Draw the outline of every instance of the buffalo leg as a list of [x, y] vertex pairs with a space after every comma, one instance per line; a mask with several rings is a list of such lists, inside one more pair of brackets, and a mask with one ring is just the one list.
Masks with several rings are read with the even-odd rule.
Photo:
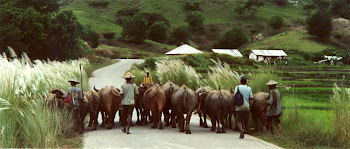
[[212, 125], [211, 131], [215, 131], [216, 127], [216, 118], [215, 117], [211, 117], [211, 121]]
[[191, 134], [190, 125], [190, 121], [192, 113], [193, 112], [191, 112], [187, 114], [186, 119], [186, 134]]
[[203, 121], [204, 119], [203, 127], [205, 128], [209, 128], [207, 124], [207, 116], [206, 112], [203, 112]]
[[177, 118], [178, 116], [178, 123], [180, 131], [180, 132], [184, 132], [184, 118], [183, 114], [178, 114]]
[[165, 126], [169, 126], [170, 124], [169, 120], [170, 118], [170, 114], [169, 109], [165, 109], [163, 113], [164, 113], [164, 118]]
[[[203, 126], [204, 124], [202, 120], [202, 111], [198, 111], [199, 119], [200, 122], [200, 126]], [[203, 118], [204, 118], [204, 117], [203, 116]]]
[[176, 112], [174, 108], [171, 112], [171, 120], [172, 128], [176, 128], [176, 119], [175, 121]]

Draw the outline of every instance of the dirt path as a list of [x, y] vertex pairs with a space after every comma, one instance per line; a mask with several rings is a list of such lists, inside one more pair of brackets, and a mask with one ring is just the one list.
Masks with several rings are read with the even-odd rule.
[[[209, 128], [203, 128], [199, 127], [199, 120], [198, 115], [193, 115], [191, 119], [191, 128], [192, 134], [188, 135], [179, 132], [177, 128], [165, 127], [165, 130], [151, 129], [151, 125], [145, 126], [136, 126], [129, 128], [132, 134], [128, 135], [121, 132], [121, 127], [117, 122], [115, 128], [108, 130], [105, 128], [98, 127], [98, 130], [91, 131], [91, 128], [86, 127], [86, 130], [84, 134], [84, 148], [177, 148], [175, 149], [181, 148], [185, 149], [192, 148], [280, 148], [277, 146], [248, 135], [246, 135], [244, 139], [239, 139], [239, 133], [229, 130], [224, 134], [216, 134], [215, 132], [211, 132]], [[122, 60], [119, 62], [114, 64], [100, 69], [94, 72], [93, 77], [89, 79], [89, 83], [90, 87], [96, 86], [99, 89], [107, 85], [113, 85], [119, 88], [124, 81], [121, 77], [130, 67], [132, 63], [142, 63], [144, 60]], [[136, 114], [134, 111], [133, 120], [134, 124], [136, 121]], [[116, 123], [118, 120], [118, 115], [115, 121]], [[99, 119], [99, 120], [101, 124], [101, 119]]]

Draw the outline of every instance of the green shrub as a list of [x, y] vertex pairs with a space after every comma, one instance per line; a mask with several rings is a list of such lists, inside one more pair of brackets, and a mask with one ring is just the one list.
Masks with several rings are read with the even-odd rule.
[[130, 70], [130, 71], [135, 77], [134, 79], [133, 77], [133, 82], [137, 85], [141, 85], [143, 82], [144, 78], [146, 75], [146, 71], [144, 70], [139, 69], [134, 65], [133, 65]]
[[224, 33], [219, 39], [215, 47], [218, 48], [232, 49], [236, 49], [245, 44], [248, 42], [248, 38], [245, 32], [240, 28], [233, 28]]

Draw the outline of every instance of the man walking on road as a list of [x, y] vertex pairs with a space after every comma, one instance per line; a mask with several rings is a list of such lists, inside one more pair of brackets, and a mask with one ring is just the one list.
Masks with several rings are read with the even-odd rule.
[[[240, 81], [241, 83], [241, 85], [236, 86], [234, 93], [235, 94], [236, 94], [238, 89], [239, 89], [239, 91], [243, 96], [243, 104], [235, 107], [237, 124], [240, 131], [240, 137], [238, 138], [244, 138], [244, 133], [245, 131], [244, 129], [248, 129], [246, 123], [248, 122], [249, 112], [249, 100], [252, 100], [253, 96], [251, 88], [248, 86], [247, 85], [247, 78], [246, 76], [242, 76]], [[249, 130], [246, 130], [247, 131]]]
[[[122, 100], [121, 104], [122, 108], [122, 124], [124, 128], [121, 130], [125, 133], [130, 134], [129, 130], [132, 122], [132, 113], [134, 108], [135, 102], [135, 94], [138, 94], [138, 90], [136, 84], [132, 83], [131, 81], [134, 76], [129, 72], [126, 72], [123, 77], [124, 78], [126, 79], [126, 83], [124, 83], [121, 87], [120, 93], [121, 95]], [[127, 129], [126, 127], [127, 124]]]

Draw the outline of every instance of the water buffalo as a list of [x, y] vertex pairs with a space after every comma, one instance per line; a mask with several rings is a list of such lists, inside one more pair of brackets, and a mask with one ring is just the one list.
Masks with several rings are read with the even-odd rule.
[[[231, 109], [230, 104], [230, 92], [226, 90], [222, 90], [218, 91], [214, 91], [210, 92], [206, 98], [205, 105], [205, 110], [211, 119], [212, 125], [211, 131], [215, 131], [216, 125], [216, 121], [218, 126], [217, 129], [217, 133], [226, 133], [225, 128], [227, 118], [230, 113]], [[220, 129], [220, 123], [221, 121], [222, 126]]]
[[144, 94], [143, 99], [144, 107], [146, 115], [147, 116], [149, 115], [149, 111], [151, 110], [153, 119], [153, 123], [152, 128], [156, 128], [157, 126], [157, 122], [159, 125], [159, 129], [161, 130], [163, 129], [163, 125], [161, 120], [161, 116], [163, 112], [164, 107], [166, 102], [165, 92], [159, 86], [155, 85], [148, 84], [144, 84], [144, 87], [145, 85], [147, 89]]
[[[105, 122], [108, 126], [107, 125], [107, 129], [111, 129], [114, 125], [114, 121], [115, 115], [117, 111], [120, 107], [120, 104], [122, 100], [120, 97], [120, 91], [118, 88], [111, 86], [107, 86], [99, 90], [97, 90], [94, 86], [95, 91], [97, 91], [100, 97], [100, 101], [102, 105], [101, 107], [102, 107], [101, 111], [104, 112], [105, 112], [105, 118], [103, 118], [103, 125]], [[104, 117], [103, 114], [102, 116]]]
[[265, 92], [259, 92], [253, 95], [253, 99], [251, 103], [250, 104], [250, 111], [252, 115], [255, 125], [255, 131], [258, 131], [259, 119], [261, 120], [263, 127], [263, 131], [264, 129], [265, 131], [267, 122], [266, 111], [268, 103], [268, 98], [269, 94]]
[[[211, 87], [207, 86], [199, 88], [196, 91], [196, 95], [198, 99], [199, 103], [198, 109], [198, 113], [200, 120], [200, 126], [203, 126], [204, 128], [208, 128], [207, 122], [206, 119], [207, 113], [206, 115], [205, 108], [205, 100], [208, 95], [212, 90], [213, 92], [213, 89]], [[202, 119], [202, 113], [203, 115], [203, 122]]]
[[82, 117], [82, 123], [85, 118], [88, 112], [90, 115], [89, 127], [93, 126], [93, 130], [96, 130], [96, 127], [98, 123], [97, 118], [97, 117], [99, 110], [99, 106], [101, 105], [100, 101], [100, 97], [98, 93], [96, 91], [92, 90], [90, 91], [84, 92], [84, 96], [88, 102], [83, 104], [83, 108], [85, 105], [85, 109], [81, 108], [84, 109], [80, 112], [82, 112], [81, 119]]
[[57, 108], [62, 109], [64, 108], [64, 104], [63, 100], [64, 100], [66, 95], [66, 91], [65, 91], [62, 89], [55, 89], [51, 91], [46, 97], [46, 101], [48, 105], [49, 106], [53, 108], [53, 107]]
[[[171, 124], [175, 124], [171, 126], [173, 127], [171, 128], [176, 128], [176, 124], [172, 122], [175, 121], [175, 112], [171, 111], [171, 113], [170, 114], [170, 110], [173, 110], [172, 102], [171, 100], [173, 93], [181, 87], [175, 84], [170, 81], [169, 81], [163, 85], [161, 87], [165, 93], [166, 97], [166, 104], [164, 110], [164, 116], [165, 126], [169, 126]], [[170, 123], [169, 122], [170, 116], [171, 118], [171, 119]]]
[[[182, 132], [186, 131], [186, 134], [191, 134], [190, 125], [190, 121], [192, 113], [198, 106], [198, 100], [193, 90], [184, 85], [174, 93], [172, 97], [172, 103], [174, 112], [176, 112], [179, 125], [180, 132]], [[186, 128], [184, 128], [185, 126], [185, 122], [183, 114], [187, 114], [186, 119]], [[175, 123], [177, 122], [173, 121], [173, 125], [177, 125]]]

